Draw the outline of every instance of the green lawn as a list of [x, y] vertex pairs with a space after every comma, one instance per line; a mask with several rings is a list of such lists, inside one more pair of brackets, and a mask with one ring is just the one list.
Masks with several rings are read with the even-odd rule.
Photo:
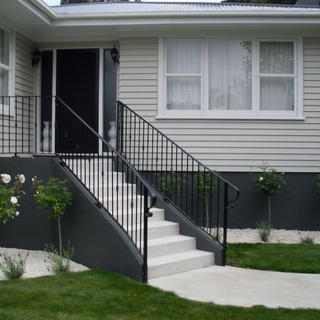
[[227, 307], [206, 303], [193, 302], [178, 297], [171, 293], [164, 292], [141, 283], [123, 277], [119, 275], [93, 270], [88, 272], [63, 274], [56, 276], [33, 279], [8, 281], [0, 281], [0, 320], [100, 320], [104, 319], [125, 320], [195, 320], [199, 319], [204, 320], [226, 319], [231, 320], [283, 320], [320, 319], [320, 311], [312, 310], [269, 309], [259, 306], [251, 308]]
[[313, 273], [320, 273], [320, 244], [267, 244], [229, 244], [227, 252], [227, 264], [238, 267], [247, 268], [288, 272]]

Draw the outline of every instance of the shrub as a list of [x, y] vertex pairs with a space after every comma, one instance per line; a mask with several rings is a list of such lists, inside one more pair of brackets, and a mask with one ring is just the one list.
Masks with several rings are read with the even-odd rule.
[[25, 181], [24, 175], [20, 174], [16, 176], [14, 180], [12, 180], [10, 175], [6, 174], [0, 174], [0, 223], [7, 223], [11, 219], [13, 219], [19, 215], [19, 211], [18, 210], [20, 206], [19, 201], [20, 196], [25, 193], [21, 189], [22, 185]]
[[12, 280], [13, 279], [19, 279], [24, 274], [26, 261], [29, 254], [28, 252], [24, 257], [23, 257], [21, 253], [19, 251], [16, 257], [5, 254], [7, 253], [0, 254], [0, 256], [4, 260], [0, 262], [0, 269], [4, 275], [6, 279]]
[[302, 245], [303, 244], [314, 244], [314, 238], [310, 236], [304, 236], [306, 237], [301, 237], [300, 241]]
[[276, 192], [279, 193], [282, 186], [286, 184], [286, 182], [284, 178], [284, 173], [279, 173], [276, 169], [267, 167], [268, 166], [262, 166], [264, 167], [260, 167], [261, 171], [261, 172], [254, 173], [252, 177], [253, 182], [254, 182], [259, 190], [260, 190], [267, 196], [268, 200], [268, 222], [270, 226], [271, 224], [271, 198], [272, 194]]
[[270, 235], [272, 227], [272, 225], [266, 221], [261, 221], [263, 222], [258, 223], [257, 227], [258, 227], [260, 239], [264, 242], [268, 242], [269, 240]]
[[47, 270], [51, 271], [56, 274], [70, 271], [70, 260], [72, 260], [74, 253], [74, 248], [68, 242], [68, 248], [66, 249], [62, 249], [61, 255], [60, 252], [52, 245], [47, 245], [46, 243], [44, 250], [48, 255], [48, 259], [51, 266], [51, 270], [49, 269]]
[[32, 181], [36, 190], [34, 197], [37, 203], [49, 211], [49, 218], [56, 219], [58, 224], [59, 246], [59, 253], [62, 258], [62, 242], [61, 223], [61, 219], [65, 212], [67, 206], [71, 204], [71, 194], [66, 185], [67, 180], [63, 180], [55, 177], [50, 177], [46, 182], [42, 180], [37, 179], [37, 177], [33, 177]]

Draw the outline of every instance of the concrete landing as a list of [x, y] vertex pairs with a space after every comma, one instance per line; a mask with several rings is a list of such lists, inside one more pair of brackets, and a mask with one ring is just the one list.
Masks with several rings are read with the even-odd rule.
[[150, 280], [149, 284], [160, 289], [173, 292], [182, 297], [193, 300], [205, 302], [211, 302], [216, 304], [249, 307], [256, 305], [263, 305], [270, 308], [276, 308], [280, 307], [293, 309], [298, 308], [305, 308], [320, 309], [320, 274], [310, 274], [288, 273], [264, 271], [231, 267], [210, 266], [205, 268], [166, 277]]

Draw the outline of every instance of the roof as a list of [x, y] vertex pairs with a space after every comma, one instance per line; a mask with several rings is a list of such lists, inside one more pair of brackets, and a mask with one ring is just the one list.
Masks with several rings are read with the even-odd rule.
[[309, 12], [320, 11], [320, 6], [302, 6], [284, 5], [262, 4], [229, 3], [211, 3], [205, 2], [201, 3], [175, 2], [116, 2], [96, 2], [94, 3], [87, 3], [63, 5], [50, 7], [58, 14], [91, 14], [114, 13], [154, 12], [235, 12], [242, 12], [247, 11], [258, 12], [271, 11], [282, 12], [280, 11], [303, 12], [307, 13]]

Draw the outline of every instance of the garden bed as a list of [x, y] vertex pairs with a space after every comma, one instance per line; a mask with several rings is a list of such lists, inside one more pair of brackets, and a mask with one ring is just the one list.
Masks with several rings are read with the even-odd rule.
[[[54, 274], [50, 270], [50, 264], [47, 253], [43, 251], [37, 251], [25, 250], [9, 248], [0, 248], [0, 255], [6, 254], [12, 256], [17, 256], [19, 251], [23, 257], [29, 252], [29, 254], [26, 261], [25, 272], [22, 278], [31, 278]], [[73, 272], [85, 271], [89, 269], [81, 264], [74, 263], [76, 262], [70, 261], [70, 271]], [[0, 281], [5, 279], [3, 275], [0, 270]], [[4, 258], [0, 257], [0, 261]]]

